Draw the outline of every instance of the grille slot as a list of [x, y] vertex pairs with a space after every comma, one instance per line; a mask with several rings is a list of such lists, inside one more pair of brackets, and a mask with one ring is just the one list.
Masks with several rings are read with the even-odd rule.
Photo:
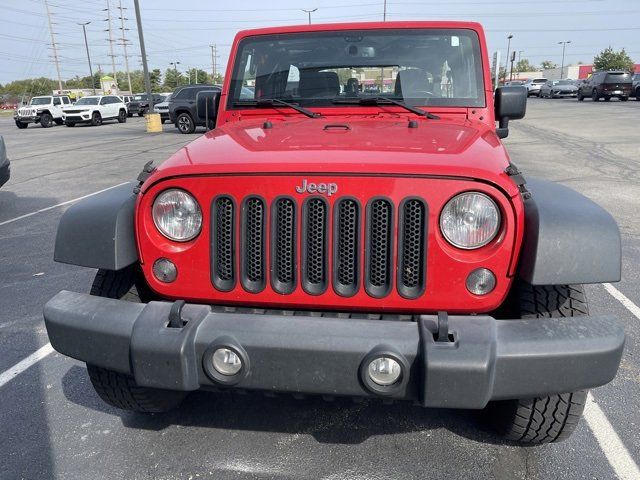
[[223, 196], [215, 199], [212, 205], [212, 219], [211, 228], [212, 250], [211, 262], [212, 276], [212, 281], [216, 288], [222, 291], [228, 291], [234, 288], [236, 282], [235, 255], [235, 206], [234, 201], [229, 197]]
[[359, 289], [360, 247], [360, 206], [356, 199], [342, 198], [334, 207], [334, 248], [333, 281], [334, 290], [341, 296], [353, 296]]
[[392, 285], [391, 278], [392, 270], [391, 266], [393, 249], [393, 206], [389, 200], [378, 198], [370, 201], [367, 208], [367, 239], [366, 262], [366, 276], [365, 287], [368, 294], [374, 297], [383, 297], [389, 294]]
[[302, 286], [307, 293], [314, 295], [322, 294], [326, 290], [327, 284], [327, 250], [328, 228], [328, 205], [324, 199], [317, 197], [310, 197], [304, 204], [302, 250]]
[[415, 198], [404, 199], [400, 207], [400, 214], [398, 239], [398, 263], [397, 284], [398, 292], [406, 298], [416, 298], [424, 292], [426, 275], [425, 270], [426, 235], [427, 207], [422, 200]]
[[286, 294], [290, 293], [295, 289], [296, 283], [296, 269], [297, 265], [296, 254], [296, 203], [290, 198], [280, 198], [273, 203], [272, 210], [272, 236], [271, 243], [272, 247], [271, 268], [271, 280], [273, 289], [279, 293]]
[[263, 200], [257, 197], [248, 197], [243, 201], [242, 216], [242, 237], [241, 260], [242, 270], [241, 279], [243, 287], [250, 292], [256, 293], [262, 291], [265, 285], [265, 204]]

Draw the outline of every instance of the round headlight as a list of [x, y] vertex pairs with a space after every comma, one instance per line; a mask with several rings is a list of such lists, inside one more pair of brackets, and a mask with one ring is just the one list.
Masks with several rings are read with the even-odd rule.
[[196, 237], [200, 232], [202, 224], [202, 215], [200, 207], [195, 198], [185, 191], [177, 189], [169, 189], [158, 195], [154, 202], [152, 210], [152, 215], [154, 223], [160, 232], [165, 236], [171, 240], [181, 242], [187, 241]]
[[440, 228], [446, 240], [456, 247], [464, 249], [473, 249], [481, 247], [489, 243], [497, 235], [500, 224], [500, 213], [494, 201], [487, 195], [477, 192], [466, 192], [453, 197], [444, 207], [440, 216]]

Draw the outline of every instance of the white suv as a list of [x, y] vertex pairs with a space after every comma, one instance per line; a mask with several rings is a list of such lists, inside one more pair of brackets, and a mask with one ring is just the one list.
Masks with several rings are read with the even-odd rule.
[[59, 125], [63, 124], [62, 113], [63, 106], [70, 106], [71, 102], [68, 96], [51, 96], [38, 96], [32, 98], [29, 105], [17, 109], [14, 115], [14, 119], [16, 126], [20, 129], [27, 128], [29, 123], [39, 123], [43, 128], [47, 128], [51, 126], [55, 123]]
[[62, 117], [65, 125], [72, 127], [79, 123], [89, 123], [94, 126], [101, 125], [104, 120], [115, 119], [120, 123], [125, 123], [127, 119], [127, 108], [122, 99], [114, 95], [109, 95], [99, 96], [87, 96], [80, 99], [72, 106], [63, 108]]

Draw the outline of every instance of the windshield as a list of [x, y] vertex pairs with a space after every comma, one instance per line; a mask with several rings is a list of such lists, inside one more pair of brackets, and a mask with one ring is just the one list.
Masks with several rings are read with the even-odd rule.
[[134, 101], [144, 101], [148, 100], [148, 96], [146, 95], [135, 95], [133, 98]]
[[76, 106], [81, 105], [97, 105], [99, 101], [99, 97], [86, 97], [79, 99], [75, 104]]
[[547, 79], [534, 79], [532, 82], [532, 83], [537, 84], [543, 84], [547, 82]]
[[574, 85], [574, 81], [572, 80], [560, 80], [555, 84], [560, 85]]
[[248, 108], [251, 101], [262, 99], [280, 99], [306, 106], [336, 106], [336, 100], [356, 100], [370, 96], [382, 96], [402, 101], [410, 105], [431, 105], [477, 107], [485, 105], [481, 58], [478, 38], [475, 32], [468, 30], [415, 29], [397, 30], [377, 30], [317, 32], [250, 37], [241, 41], [234, 66], [229, 97], [229, 108]]
[[614, 73], [610, 73], [606, 74], [605, 82], [611, 83], [630, 82], [631, 82], [631, 75], [628, 73], [621, 72], [619, 72]]
[[47, 105], [51, 103], [51, 97], [36, 97], [31, 100], [30, 104], [33, 105]]

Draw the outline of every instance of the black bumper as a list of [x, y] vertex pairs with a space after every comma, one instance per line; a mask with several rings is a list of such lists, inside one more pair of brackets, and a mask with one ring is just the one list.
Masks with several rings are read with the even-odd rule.
[[40, 119], [40, 115], [34, 115], [26, 116], [14, 115], [14, 121], [15, 121], [23, 123], [39, 123]]
[[1, 166], [0, 167], [0, 186], [4, 185], [10, 178], [10, 165], [8, 162]]
[[[329, 395], [378, 396], [419, 401], [423, 406], [480, 409], [491, 400], [532, 397], [596, 387], [610, 382], [617, 372], [624, 344], [624, 333], [614, 318], [606, 316], [520, 320], [497, 320], [488, 316], [450, 316], [449, 321], [453, 342], [437, 342], [434, 338], [438, 323], [436, 316], [422, 315], [417, 322], [410, 322], [246, 313], [219, 313], [204, 305], [187, 304], [181, 313], [186, 324], [180, 328], [168, 327], [168, 319], [173, 304], [165, 302], [138, 304], [62, 291], [44, 306], [44, 319], [51, 343], [58, 352], [88, 363], [134, 376], [137, 383], [142, 386], [188, 391], [221, 384], [206, 373], [213, 346], [227, 345], [238, 351], [246, 366], [238, 377], [222, 384], [245, 389]], [[405, 368], [399, 383], [386, 391], [378, 392], [367, 388], [362, 365], [381, 352], [395, 356]]]

